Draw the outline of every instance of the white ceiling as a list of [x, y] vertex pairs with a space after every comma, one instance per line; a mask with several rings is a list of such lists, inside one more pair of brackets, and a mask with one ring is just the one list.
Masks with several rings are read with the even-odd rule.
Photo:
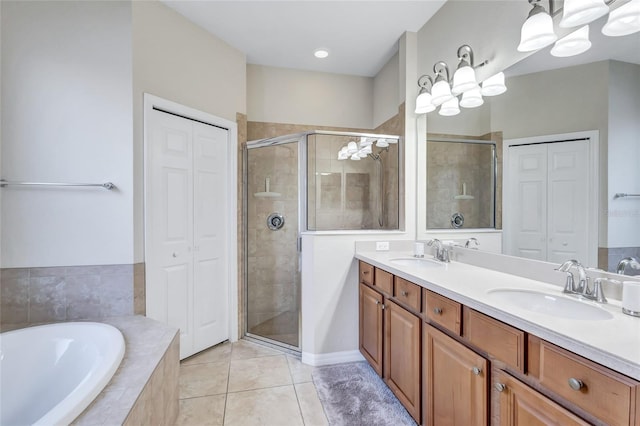
[[[337, 1], [333, 0], [315, 1], [298, 0], [280, 1], [222, 1], [162, 0], [165, 4], [224, 41], [246, 54], [248, 63], [279, 67], [374, 77], [382, 67], [397, 51], [397, 42], [405, 31], [417, 32], [446, 1], [439, 0], [403, 1], [398, 0], [384, 1]], [[319, 48], [329, 49], [330, 57], [321, 60], [314, 57], [313, 52]]]

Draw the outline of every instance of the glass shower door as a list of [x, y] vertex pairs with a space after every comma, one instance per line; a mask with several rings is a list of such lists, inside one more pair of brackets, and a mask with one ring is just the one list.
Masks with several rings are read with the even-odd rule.
[[296, 139], [284, 144], [251, 147], [247, 145], [245, 186], [246, 196], [246, 332], [247, 336], [263, 340], [293, 349], [299, 349], [300, 300], [300, 275], [298, 245], [299, 227], [299, 190], [298, 185], [299, 143]]

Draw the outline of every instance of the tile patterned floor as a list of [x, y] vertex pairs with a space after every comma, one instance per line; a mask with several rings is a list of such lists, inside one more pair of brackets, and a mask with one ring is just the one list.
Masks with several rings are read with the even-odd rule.
[[297, 357], [290, 355], [243, 340], [233, 343], [223, 343], [185, 360], [180, 363], [180, 410], [177, 422], [177, 426], [207, 426], [211, 425], [240, 426], [254, 425], [277, 426], [327, 426], [327, 421], [311, 377], [312, 367], [302, 364]]

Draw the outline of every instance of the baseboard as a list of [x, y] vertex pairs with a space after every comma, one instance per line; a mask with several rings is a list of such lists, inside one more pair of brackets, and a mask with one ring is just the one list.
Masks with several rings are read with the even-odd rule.
[[302, 352], [301, 361], [305, 364], [313, 366], [318, 366], [351, 362], [364, 361], [365, 359], [358, 350], [353, 350], [351, 351], [346, 351], [327, 353], [319, 354], [315, 354], [304, 352]]

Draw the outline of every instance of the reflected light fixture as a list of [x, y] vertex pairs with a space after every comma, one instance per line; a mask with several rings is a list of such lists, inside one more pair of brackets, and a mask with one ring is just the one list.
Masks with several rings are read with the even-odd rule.
[[352, 141], [348, 143], [346, 152], [348, 153], [346, 154], [352, 155], [358, 152], [358, 147], [356, 142]]
[[430, 112], [435, 110], [435, 106], [432, 102], [432, 96], [430, 92], [433, 85], [433, 81], [431, 77], [426, 75], [422, 75], [418, 80], [418, 84], [421, 89], [417, 98], [416, 99], [416, 103], [415, 114], [422, 114]]
[[484, 96], [494, 96], [499, 95], [507, 91], [507, 88], [505, 84], [505, 76], [503, 72], [499, 72], [482, 82], [482, 86], [481, 93]]
[[453, 97], [449, 83], [449, 70], [447, 64], [442, 61], [435, 63], [433, 68], [436, 78], [432, 88], [432, 102], [434, 106], [439, 106], [447, 101], [451, 100]]
[[376, 146], [381, 148], [385, 148], [389, 146], [389, 144], [388, 140], [384, 139], [378, 139], [376, 143]]
[[521, 52], [527, 52], [537, 50], [547, 46], [556, 41], [557, 37], [554, 31], [552, 18], [543, 7], [539, 5], [539, 0], [528, 0], [533, 7], [528, 16], [521, 29], [521, 39], [519, 44], [517, 50]]
[[443, 116], [452, 116], [456, 115], [460, 113], [458, 98], [453, 96], [451, 99], [443, 103], [439, 110], [439, 114]]
[[606, 5], [604, 0], [564, 0], [562, 19], [558, 25], [562, 28], [569, 28], [589, 23], [609, 12], [609, 7]]
[[631, 0], [631, 1], [611, 11], [606, 23], [602, 29], [602, 33], [608, 36], [623, 36], [632, 34], [636, 32], [640, 31], [640, 0]]
[[484, 101], [481, 94], [480, 89], [475, 89], [464, 92], [460, 101], [459, 102], [459, 106], [466, 108], [474, 108], [483, 105]]
[[558, 40], [550, 51], [551, 55], [558, 57], [566, 57], [578, 55], [586, 51], [591, 47], [591, 43], [589, 39], [589, 25], [586, 25], [572, 32], [566, 36]]
[[473, 65], [473, 52], [470, 46], [466, 45], [463, 45], [458, 48], [457, 54], [459, 61], [458, 67], [453, 77], [453, 83], [451, 89], [451, 93], [456, 96], [469, 90], [477, 89], [479, 87], [477, 82]]

